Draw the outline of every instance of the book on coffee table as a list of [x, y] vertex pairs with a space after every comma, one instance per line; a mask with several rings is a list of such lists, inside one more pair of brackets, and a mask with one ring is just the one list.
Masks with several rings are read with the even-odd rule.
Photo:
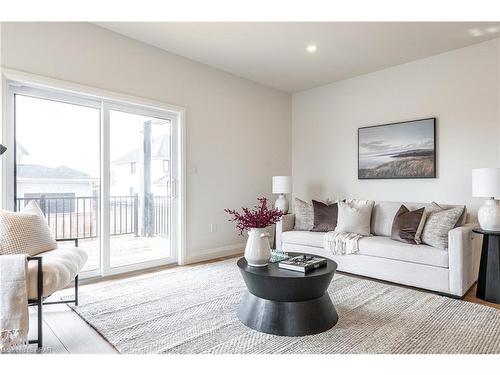
[[325, 258], [316, 257], [307, 255], [301, 255], [288, 259], [289, 260], [284, 260], [278, 263], [278, 267], [284, 269], [301, 272], [305, 273], [319, 268], [325, 266], [326, 266], [327, 262]]

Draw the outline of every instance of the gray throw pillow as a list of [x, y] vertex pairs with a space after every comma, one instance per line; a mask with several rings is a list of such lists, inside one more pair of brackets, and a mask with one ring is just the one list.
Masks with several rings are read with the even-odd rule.
[[448, 209], [444, 209], [433, 202], [430, 207], [425, 209], [426, 220], [422, 235], [422, 242], [433, 247], [441, 249], [448, 249], [448, 232], [454, 228], [461, 217], [466, 207], [459, 207]]
[[[455, 225], [455, 227], [461, 226], [466, 224], [467, 218], [467, 210], [465, 205], [463, 206], [460, 206], [460, 208], [464, 207], [461, 215], [457, 221]], [[447, 209], [441, 206], [435, 202], [433, 201], [430, 205], [426, 207], [425, 212], [428, 213], [434, 211], [439, 211]]]
[[309, 231], [313, 229], [314, 223], [314, 212], [312, 203], [309, 203], [295, 197], [294, 202], [294, 207], [295, 221], [294, 230]]

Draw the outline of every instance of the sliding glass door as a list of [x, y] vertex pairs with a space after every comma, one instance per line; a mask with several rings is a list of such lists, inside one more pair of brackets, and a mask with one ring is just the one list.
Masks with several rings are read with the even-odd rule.
[[81, 247], [87, 251], [89, 258], [84, 271], [89, 271], [89, 275], [106, 275], [175, 262], [177, 257], [176, 186], [179, 161], [176, 152], [178, 120], [174, 113], [131, 104], [117, 103], [53, 91], [13, 86], [10, 95], [14, 139], [13, 144], [13, 193], [14, 209], [20, 210], [31, 201], [35, 201], [41, 208], [55, 238], [78, 238]]
[[16, 210], [20, 210], [31, 201], [37, 202], [44, 214], [54, 237], [58, 239], [79, 238], [81, 247], [87, 251], [89, 258], [85, 266], [85, 271], [99, 270], [101, 266], [99, 219], [100, 195], [100, 128], [101, 114], [100, 103], [96, 102], [79, 100], [75, 98], [62, 98], [42, 92], [27, 92], [27, 94], [14, 94], [15, 116], [15, 191], [14, 202]]
[[171, 244], [171, 188], [172, 184], [171, 165], [172, 159], [171, 148], [171, 120], [118, 110], [110, 110], [110, 161], [109, 165], [110, 175], [109, 203], [110, 207], [109, 229], [110, 233], [110, 264], [112, 268], [162, 259], [173, 259]]

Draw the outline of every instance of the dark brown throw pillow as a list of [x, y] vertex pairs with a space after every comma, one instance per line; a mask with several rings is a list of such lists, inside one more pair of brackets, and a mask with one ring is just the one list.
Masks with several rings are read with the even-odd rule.
[[334, 231], [337, 225], [338, 204], [336, 203], [329, 205], [313, 200], [312, 203], [313, 203], [314, 225], [311, 231], [316, 232], [325, 232]]
[[420, 242], [416, 240], [417, 232], [419, 228], [425, 208], [423, 207], [417, 210], [413, 211], [408, 210], [407, 206], [401, 205], [394, 218], [392, 226], [391, 237], [394, 240], [411, 244], [416, 244]]

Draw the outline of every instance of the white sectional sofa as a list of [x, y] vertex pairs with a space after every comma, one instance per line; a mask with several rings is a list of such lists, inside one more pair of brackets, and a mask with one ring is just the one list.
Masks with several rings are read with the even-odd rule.
[[[285, 215], [276, 228], [276, 248], [284, 251], [309, 253], [329, 258], [337, 262], [339, 271], [365, 276], [434, 291], [451, 296], [462, 297], [474, 283], [477, 279], [481, 247], [481, 236], [471, 231], [479, 225], [475, 223], [462, 224], [450, 231], [448, 236], [449, 242], [448, 249], [444, 250], [425, 245], [413, 245], [395, 241], [390, 238], [393, 219], [400, 206], [404, 203], [411, 211], [427, 205], [426, 204], [399, 202], [375, 202], [371, 219], [371, 230], [372, 236], [362, 238], [359, 242], [359, 251], [354, 254], [340, 256], [329, 253], [323, 248], [323, 238], [325, 234], [321, 232], [299, 231], [294, 230], [294, 214]], [[445, 208], [453, 207], [441, 205]]]

